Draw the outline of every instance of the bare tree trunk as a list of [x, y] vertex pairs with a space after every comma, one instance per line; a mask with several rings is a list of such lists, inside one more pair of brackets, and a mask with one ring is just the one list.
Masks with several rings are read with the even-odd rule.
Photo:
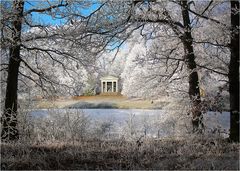
[[2, 129], [1, 136], [2, 140], [9, 141], [13, 141], [18, 139], [19, 135], [17, 125], [17, 96], [18, 80], [19, 68], [21, 59], [20, 58], [20, 52], [21, 30], [22, 26], [23, 8], [24, 4], [23, 0], [15, 0], [13, 3], [13, 8], [12, 12], [13, 16], [12, 27], [12, 35], [13, 41], [9, 50], [10, 54], [9, 62], [8, 67], [8, 74], [6, 92], [5, 102], [5, 106], [3, 115], [2, 120]]
[[182, 41], [184, 46], [185, 54], [185, 60], [187, 67], [190, 71], [189, 76], [189, 92], [188, 90], [189, 95], [192, 105], [191, 114], [192, 112], [192, 117], [193, 131], [195, 131], [199, 130], [200, 126], [203, 126], [201, 120], [202, 115], [200, 106], [201, 106], [200, 92], [199, 85], [199, 81], [198, 74], [196, 69], [196, 65], [194, 52], [193, 47], [193, 39], [191, 33], [191, 26], [189, 14], [188, 9], [188, 4], [186, 0], [182, 0], [181, 3], [183, 7], [182, 8], [182, 13], [183, 21], [185, 29], [184, 36], [182, 37]]
[[228, 74], [229, 82], [230, 104], [230, 138], [232, 141], [239, 142], [239, 2], [238, 0], [234, 1], [231, 0], [231, 28], [232, 26], [231, 33], [231, 40], [230, 47], [231, 55], [229, 69], [229, 76]]

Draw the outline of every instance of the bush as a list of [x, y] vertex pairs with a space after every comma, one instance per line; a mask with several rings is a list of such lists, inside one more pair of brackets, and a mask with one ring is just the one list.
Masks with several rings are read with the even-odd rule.
[[88, 89], [84, 91], [83, 95], [86, 96], [94, 96], [96, 94], [94, 90], [95, 89]]

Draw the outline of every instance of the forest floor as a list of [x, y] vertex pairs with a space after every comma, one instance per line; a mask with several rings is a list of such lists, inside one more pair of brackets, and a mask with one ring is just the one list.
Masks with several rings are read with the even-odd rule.
[[165, 98], [160, 99], [156, 100], [149, 100], [138, 98], [128, 98], [124, 96], [120, 95], [114, 96], [106, 96], [99, 95], [95, 96], [82, 96], [67, 98], [59, 98], [52, 100], [48, 100], [44, 99], [42, 100], [38, 100], [35, 107], [39, 109], [48, 108], [77, 108], [81, 109], [86, 108], [90, 109], [93, 108], [106, 108], [127, 109], [160, 109], [165, 105], [169, 103]]
[[179, 140], [156, 140], [150, 139], [144, 140], [140, 143], [137, 143], [133, 141], [118, 140], [112, 141], [105, 141], [95, 140], [70, 143], [33, 144], [27, 143], [7, 144], [1, 143], [1, 170], [87, 170], [102, 169], [106, 170], [119, 169], [137, 169], [178, 170], [182, 169], [189, 170], [239, 170], [239, 144], [229, 143], [225, 140], [213, 139], [202, 140], [197, 139]]

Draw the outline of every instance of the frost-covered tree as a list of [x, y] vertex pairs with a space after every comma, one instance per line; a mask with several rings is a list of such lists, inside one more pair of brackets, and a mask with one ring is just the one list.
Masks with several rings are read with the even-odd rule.
[[[200, 67], [207, 69], [211, 71], [228, 77], [228, 82], [230, 98], [230, 113], [231, 117], [230, 122], [230, 139], [234, 141], [239, 141], [239, 1], [232, 0], [230, 1], [218, 1], [220, 2], [209, 1], [206, 9], [212, 9], [208, 15], [189, 9], [188, 10], [195, 15], [208, 22], [212, 25], [214, 29], [210, 29], [212, 36], [207, 36], [212, 39], [206, 39], [199, 42], [203, 43], [208, 46], [213, 46], [216, 52], [211, 59], [217, 59], [217, 65], [211, 65], [216, 68], [212, 68], [204, 65]], [[226, 55], [215, 55], [220, 53]]]
[[[64, 84], [66, 88], [66, 84], [70, 80], [61, 80], [55, 79], [61, 67], [65, 75], [74, 76], [76, 66], [86, 67], [91, 60], [95, 58], [96, 54], [104, 48], [107, 41], [106, 39], [102, 39], [95, 34], [95, 28], [88, 27], [91, 16], [103, 6], [101, 4], [96, 10], [89, 10], [89, 14], [85, 15], [83, 11], [90, 8], [94, 2], [66, 1], [62, 0], [56, 1], [37, 1], [30, 2], [22, 0], [16, 0], [12, 1], [5, 1], [1, 2], [1, 11], [3, 15], [1, 15], [1, 36], [2, 48], [6, 49], [7, 58], [2, 65], [7, 74], [6, 84], [5, 103], [2, 119], [2, 129], [1, 136], [3, 140], [18, 140], [17, 119], [16, 121], [18, 104], [17, 97], [19, 85], [18, 83], [20, 78], [24, 77], [32, 81], [44, 90], [48, 87], [51, 91], [55, 92], [57, 84]], [[48, 16], [52, 21], [60, 19], [63, 23], [57, 26], [52, 26], [36, 18], [36, 13], [40, 16]], [[52, 67], [48, 66], [52, 63]], [[56, 69], [53, 65], [57, 65]]]
[[[193, 123], [195, 130], [199, 127], [201, 112], [199, 108], [201, 102], [200, 95], [199, 84], [199, 80], [197, 72], [197, 68], [195, 60], [195, 56], [193, 48], [193, 44], [191, 31], [192, 27], [190, 21], [190, 16], [188, 11], [189, 5], [186, 1], [180, 1], [180, 8], [176, 8], [175, 12], [179, 9], [179, 15], [183, 16], [180, 20], [184, 22], [183, 23], [174, 20], [169, 11], [167, 7], [169, 8], [169, 4], [164, 2], [146, 1], [134, 1], [128, 16], [127, 22], [138, 23], [142, 23], [142, 25], [138, 24], [142, 31], [144, 30], [144, 26], [149, 24], [149, 23], [156, 27], [155, 29], [162, 25], [167, 25], [175, 35], [179, 39], [180, 39], [183, 46], [184, 52], [183, 60], [186, 65], [188, 72], [188, 76], [189, 88], [188, 93], [192, 104], [192, 108], [191, 112], [193, 117]], [[172, 9], [173, 6], [170, 5]]]
[[164, 32], [159, 32], [157, 41], [153, 40], [147, 47], [143, 40], [138, 44], [132, 45], [132, 50], [128, 57], [124, 71], [122, 75], [124, 77], [123, 90], [123, 94], [149, 98], [158, 98], [159, 96], [168, 95], [178, 94], [178, 97], [181, 93], [179, 92], [187, 92], [187, 80], [186, 69], [184, 68], [184, 64], [181, 57], [183, 53], [180, 45], [176, 51], [172, 50], [180, 43], [175, 38], [171, 38], [168, 36], [166, 36]]
[[231, 116], [230, 121], [231, 119], [230, 128], [230, 138], [231, 140], [239, 142], [239, 114], [240, 116], [239, 107], [239, 1], [231, 1], [231, 40], [230, 45], [231, 57], [229, 67], [229, 75], [228, 73], [229, 83], [230, 103], [230, 114]]
[[[158, 41], [158, 47], [156, 42], [154, 45], [159, 48], [154, 60], [154, 53], [148, 55], [142, 54], [140, 60], [144, 66], [141, 71], [135, 68], [136, 73], [136, 77], [139, 81], [139, 76], [143, 76], [146, 65], [143, 61], [147, 61], [146, 58], [151, 58], [147, 62], [152, 61], [156, 64], [165, 61], [167, 70], [168, 72], [161, 70], [150, 72], [147, 70], [148, 73], [152, 73], [162, 78], [181, 75], [182, 79], [188, 77], [189, 90], [188, 91], [192, 106], [191, 111], [193, 118], [193, 126], [194, 124], [196, 129], [201, 121], [202, 109], [200, 94], [201, 83], [198, 73], [210, 72], [209, 77], [214, 73], [214, 77], [218, 77], [217, 81], [221, 82], [225, 81], [228, 74], [229, 56], [229, 49], [227, 49], [229, 41], [229, 33], [228, 24], [218, 20], [222, 20], [229, 21], [229, 16], [226, 12], [229, 7], [225, 1], [206, 1], [202, 2], [194, 1], [148, 1], [135, 1], [122, 4], [120, 3], [109, 2], [106, 15], [112, 17], [109, 26], [104, 29], [108, 29], [111, 26], [120, 30], [126, 30], [115, 36], [116, 37], [123, 40], [129, 39], [131, 34], [137, 30], [148, 42]], [[175, 37], [174, 41], [178, 40], [180, 44], [178, 44], [173, 47], [171, 46], [172, 42], [168, 42], [169, 49], [161, 50], [161, 37], [158, 33], [162, 31], [165, 33], [170, 40]], [[224, 83], [218, 83], [217, 86], [224, 86]], [[174, 55], [174, 51], [179, 51], [178, 55]], [[175, 69], [175, 75], [170, 71]], [[122, 11], [121, 15], [119, 17], [119, 11]], [[131, 82], [135, 82], [133, 78]], [[180, 69], [182, 73], [178, 72]], [[116, 10], [118, 14], [115, 14]], [[169, 63], [171, 67], [168, 66]]]

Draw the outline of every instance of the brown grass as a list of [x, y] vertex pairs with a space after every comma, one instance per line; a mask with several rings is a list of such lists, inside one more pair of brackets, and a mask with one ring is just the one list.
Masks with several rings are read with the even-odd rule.
[[107, 95], [106, 96], [102, 95], [97, 95], [95, 96], [76, 96], [72, 97], [72, 99], [77, 100], [93, 100], [91, 101], [98, 100], [113, 100], [111, 99], [118, 100], [125, 100], [128, 98], [122, 95], [115, 95], [111, 96]]
[[163, 169], [167, 170], [176, 169], [212, 169], [235, 170], [239, 169], [239, 159], [238, 155], [239, 149], [239, 144], [229, 144], [222, 140], [193, 140], [188, 141], [184, 140], [144, 140], [140, 146], [136, 142], [122, 141], [103, 141], [93, 140], [91, 141], [86, 141], [75, 144], [62, 143], [34, 145], [16, 144], [1, 144], [1, 152], [2, 156], [1, 169], [13, 170], [26, 170], [30, 169], [53, 170], [77, 170], [100, 169], [104, 169], [108, 170], [113, 169]]
[[121, 95], [107, 96], [102, 95], [98, 95], [96, 96], [75, 96], [69, 99], [64, 99], [64, 98], [53, 100], [41, 100], [37, 102], [36, 108], [63, 108], [82, 102], [99, 103], [103, 103], [105, 102], [110, 103], [114, 103], [114, 105], [116, 108], [123, 109], [151, 109], [156, 108], [156, 104], [152, 103], [152, 101], [151, 100], [137, 99], [129, 99], [126, 97]]

